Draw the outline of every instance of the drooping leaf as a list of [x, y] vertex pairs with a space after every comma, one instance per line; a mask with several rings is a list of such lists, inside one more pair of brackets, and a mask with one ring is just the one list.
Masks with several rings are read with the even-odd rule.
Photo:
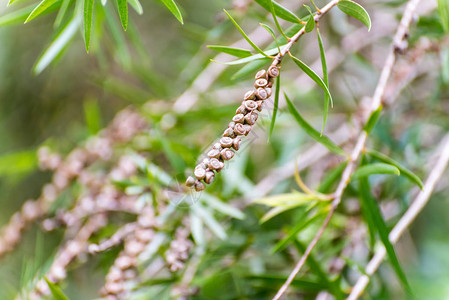
[[234, 25], [249, 44], [259, 53], [263, 56], [266, 57], [270, 57], [262, 51], [246, 34], [243, 30], [238, 24], [226, 10], [224, 8], [224, 11], [228, 17]]
[[449, 33], [449, 2], [446, 0], [438, 0], [438, 10], [441, 20], [443, 27], [446, 33]]
[[273, 218], [278, 215], [284, 212], [293, 208], [295, 207], [274, 207], [271, 209], [261, 218], [260, 223], [261, 224], [262, 224]]
[[389, 234], [388, 229], [383, 218], [379, 207], [376, 202], [372, 196], [370, 191], [370, 187], [368, 177], [362, 177], [360, 181], [361, 200], [366, 207], [366, 213], [371, 215], [370, 216], [367, 221], [374, 223], [367, 225], [372, 226], [375, 231], [379, 233], [380, 238], [385, 247], [389, 260], [394, 270], [400, 281], [411, 295], [411, 288], [406, 278], [405, 274], [400, 265], [393, 247], [389, 239]]
[[62, 0], [62, 3], [57, 15], [55, 19], [54, 26], [56, 28], [58, 28], [61, 24], [66, 14], [71, 3], [71, 0]]
[[275, 34], [273, 30], [270, 26], [266, 25], [267, 24], [260, 23], [260, 24], [273, 38], [275, 42], [278, 49], [278, 52], [280, 52], [280, 47], [277, 41]]
[[275, 5], [273, 0], [270, 0], [270, 12], [271, 12], [276, 26], [278, 30], [284, 37], [288, 42], [289, 39], [285, 33], [284, 32], [278, 21], [276, 13]]
[[398, 162], [387, 156], [381, 153], [374, 150], [368, 150], [367, 153], [378, 160], [379, 160], [383, 162], [394, 166], [399, 169], [400, 173], [412, 182], [416, 184], [421, 188], [419, 189], [423, 189], [423, 183], [419, 177], [410, 170], [405, 167]]
[[243, 58], [251, 56], [252, 54], [249, 50], [245, 49], [232, 47], [222, 46], [213, 45], [209, 45], [206, 47], [212, 50], [224, 53], [238, 57]]
[[255, 203], [262, 204], [273, 207], [286, 207], [290, 208], [308, 204], [321, 200], [314, 195], [303, 194], [305, 193], [294, 192], [296, 193], [279, 194], [259, 199], [254, 201]]
[[93, 10], [94, 0], [84, 0], [84, 14], [83, 12], [84, 20], [84, 34], [86, 51], [89, 52], [91, 33]]
[[133, 8], [137, 13], [137, 14], [142, 15], [143, 13], [143, 9], [141, 4], [139, 0], [128, 0], [128, 2]]
[[0, 17], [0, 27], [14, 24], [22, 22], [24, 22], [32, 11], [33, 11], [35, 7], [34, 5], [31, 5], [5, 14]]
[[127, 0], [117, 0], [119, 14], [123, 29], [126, 31], [127, 30], [128, 22], [128, 4]]
[[[327, 88], [329, 89], [328, 73], [327, 66], [326, 57], [324, 48], [320, 32], [318, 26], [317, 29], [317, 36], [320, 52], [320, 56], [322, 68], [323, 76], [323, 81]], [[324, 109], [323, 118], [323, 123], [321, 132], [321, 136], [324, 132], [324, 131], [327, 121], [329, 106], [330, 99], [328, 95], [325, 95]], [[333, 103], [330, 104], [333, 106]]]
[[30, 14], [25, 21], [25, 23], [27, 23], [32, 20], [36, 17], [38, 16], [51, 6], [59, 0], [42, 0]]
[[[272, 0], [274, 9], [276, 16], [287, 21], [294, 23], [300, 23], [301, 19], [292, 12], [286, 8], [274, 1], [273, 2]], [[255, 0], [256, 2], [257, 3], [269, 12], [271, 12], [271, 0]]]
[[325, 177], [322, 180], [320, 185], [317, 190], [318, 192], [323, 193], [329, 193], [331, 188], [336, 181], [341, 177], [341, 175], [347, 164], [347, 162], [345, 161], [327, 173]]
[[194, 205], [192, 206], [191, 206], [194, 212], [195, 213], [199, 216], [206, 225], [218, 238], [222, 239], [226, 239], [227, 235], [221, 224], [217, 221], [209, 211], [202, 206], [200, 205]]
[[[275, 49], [271, 49], [264, 52], [265, 54], [266, 55], [257, 54], [247, 57], [233, 61], [227, 62], [220, 62], [213, 60], [211, 60], [211, 61], [222, 64], [229, 65], [236, 65], [251, 62], [257, 60], [263, 59], [267, 57], [269, 55], [274, 55], [280, 52], [278, 48], [273, 48]], [[279, 48], [282, 50], [286, 45], [282, 46]], [[267, 58], [270, 59], [271, 61], [271, 58]]]
[[243, 220], [245, 218], [245, 214], [241, 211], [238, 209], [226, 203], [219, 200], [219, 199], [212, 195], [207, 193], [203, 193], [202, 196], [205, 200], [206, 203], [211, 207], [215, 209], [223, 214], [230, 216], [234, 218]]
[[274, 128], [275, 123], [276, 121], [276, 117], [278, 109], [280, 92], [280, 74], [276, 79], [275, 95], [274, 102], [273, 112], [271, 121], [269, 134], [268, 139], [268, 141], [270, 141]]
[[400, 174], [400, 170], [395, 166], [390, 164], [382, 163], [374, 163], [370, 164], [367, 164], [362, 166], [356, 170], [351, 178], [352, 179], [360, 179], [360, 178], [375, 174], [393, 174], [399, 176]]
[[359, 4], [349, 0], [340, 0], [337, 5], [340, 10], [346, 14], [355, 18], [362, 22], [368, 29], [368, 32], [371, 28], [371, 20], [369, 15], [365, 9]]
[[310, 14], [309, 18], [306, 23], [305, 28], [306, 33], [312, 32], [315, 27], [315, 22], [312, 11], [311, 11], [310, 7], [304, 4], [305, 8], [306, 7]]
[[373, 128], [377, 122], [377, 121], [379, 118], [383, 108], [382, 106], [378, 106], [380, 107], [370, 115], [369, 118], [364, 127], [364, 130], [368, 133], [370, 133]]
[[58, 286], [50, 281], [46, 278], [45, 279], [49, 287], [51, 293], [55, 300], [69, 300], [69, 299], [61, 290]]
[[329, 99], [332, 104], [332, 97], [327, 86], [319, 76], [308, 66], [300, 60], [294, 56], [290, 54], [290, 56], [298, 67], [303, 71], [314, 81], [322, 88], [325, 94]]
[[178, 20], [181, 24], [184, 24], [182, 15], [175, 1], [173, 0], [161, 0], [163, 3]]
[[346, 156], [345, 152], [328, 138], [327, 136], [321, 134], [317, 131], [309, 124], [304, 120], [286, 94], [284, 93], [287, 103], [288, 108], [290, 112], [304, 131], [311, 137], [318, 142], [322, 144], [332, 152], [342, 155]]
[[39, 74], [59, 55], [74, 36], [79, 26], [80, 22], [80, 18], [76, 15], [65, 27], [61, 32], [54, 40], [46, 50], [45, 50], [36, 63], [35, 67], [33, 69], [35, 74]]

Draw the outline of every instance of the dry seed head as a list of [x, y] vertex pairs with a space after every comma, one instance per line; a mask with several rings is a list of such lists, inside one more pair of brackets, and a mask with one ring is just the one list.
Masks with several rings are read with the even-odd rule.
[[261, 70], [257, 72], [255, 76], [256, 81], [258, 79], [266, 79], [267, 77], [267, 71], [265, 70]]
[[203, 179], [205, 177], [206, 171], [205, 169], [201, 167], [197, 167], [196, 169], [195, 167], [194, 173], [195, 177], [199, 180]]
[[220, 139], [220, 143], [222, 147], [227, 148], [231, 147], [233, 142], [232, 138], [228, 137], [223, 137]]
[[257, 90], [257, 94], [256, 94], [258, 99], [263, 100], [267, 99], [268, 97], [267, 91], [263, 88], [258, 88]]
[[214, 144], [212, 148], [214, 149], [221, 150], [222, 146], [221, 148], [220, 142], [219, 144], [218, 142]]
[[253, 111], [254, 112], [251, 112], [246, 115], [245, 116], [245, 122], [250, 125], [254, 125], [258, 118], [258, 114], [257, 113]]
[[239, 123], [240, 124], [236, 124], [236, 126], [234, 128], [234, 132], [238, 135], [245, 135], [246, 133], [246, 127], [244, 125]]
[[265, 89], [267, 93], [267, 98], [269, 98], [272, 94], [272, 88], [270, 87], [266, 87]]
[[[233, 122], [238, 123], [243, 123], [244, 121], [244, 115], [240, 113], [240, 114], [235, 115], [232, 119]], [[251, 100], [246, 100], [249, 101], [253, 101]]]
[[196, 191], [201, 191], [205, 189], [205, 186], [203, 182], [199, 181], [196, 182], [194, 187]]
[[245, 129], [245, 136], [247, 136], [251, 130], [252, 128], [252, 126], [248, 124], [246, 124], [244, 125]]
[[232, 146], [237, 152], [240, 149], [241, 145], [241, 139], [238, 137], [236, 137], [233, 141], [233, 146]]
[[224, 137], [234, 137], [235, 135], [235, 134], [232, 128], [228, 128], [224, 131], [223, 136]]
[[260, 113], [261, 110], [262, 112], [263, 100], [260, 100], [256, 101], [257, 105], [257, 109]]
[[280, 71], [278, 67], [272, 66], [268, 69], [268, 75], [273, 78], [278, 77], [280, 73]]
[[241, 105], [237, 108], [236, 113], [237, 114], [245, 114], [247, 113], [246, 109], [244, 105]]
[[244, 102], [244, 105], [247, 110], [252, 111], [256, 109], [257, 109], [257, 103], [255, 101], [251, 100], [248, 100]]
[[207, 173], [206, 171], [205, 181], [204, 179], [205, 183], [210, 184], [214, 181], [215, 177], [215, 173], [212, 171], [208, 171]]
[[220, 151], [216, 149], [213, 149], [209, 151], [208, 154], [207, 154], [209, 158], [218, 158], [220, 155]]
[[189, 187], [193, 187], [195, 183], [195, 181], [196, 181], [194, 177], [190, 176], [189, 176], [186, 181], [186, 186]]
[[234, 156], [234, 152], [231, 150], [227, 148], [221, 151], [221, 156], [223, 160], [229, 160], [233, 158]]
[[244, 100], [248, 100], [255, 99], [256, 95], [256, 91], [255, 90], [251, 90], [247, 92], [246, 92], [244, 96]]

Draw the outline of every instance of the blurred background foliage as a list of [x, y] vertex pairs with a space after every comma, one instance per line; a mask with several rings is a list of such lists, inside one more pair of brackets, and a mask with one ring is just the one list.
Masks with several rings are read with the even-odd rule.
[[[254, 1], [238, 0], [204, 1], [177, 1], [184, 20], [183, 26], [160, 1], [142, 1], [143, 15], [130, 8], [127, 31], [123, 31], [116, 5], [110, 0], [105, 6], [95, 1], [90, 51], [86, 54], [82, 27], [76, 28], [73, 37], [44, 69], [39, 68], [39, 59], [72, 19], [80, 2], [67, 0], [55, 2], [42, 16], [23, 25], [26, 15], [10, 16], [18, 10], [30, 12], [37, 2], [18, 0], [6, 8], [6, 0], [0, 3], [0, 221], [3, 226], [26, 199], [37, 198], [43, 185], [51, 179], [51, 173], [38, 171], [37, 150], [43, 144], [64, 155], [106, 126], [118, 111], [132, 105], [146, 118], [151, 127], [139, 141], [128, 146], [128, 150], [143, 152], [150, 161], [179, 182], [183, 182], [201, 154], [218, 137], [239, 104], [244, 93], [252, 84], [253, 72], [235, 79], [234, 75], [242, 66], [223, 67], [209, 62], [217, 54], [205, 45], [230, 45], [241, 38], [221, 9], [226, 8], [248, 33], [260, 29], [259, 22], [274, 25], [270, 14]], [[250, 203], [255, 199], [299, 190], [292, 173], [276, 181], [278, 168], [301, 162], [303, 154], [314, 142], [297, 124], [286, 108], [281, 107], [271, 141], [267, 142], [272, 109], [266, 109], [254, 134], [244, 148], [206, 192], [244, 211], [244, 219], [232, 218], [218, 209], [214, 216], [221, 222], [213, 235], [207, 233], [207, 243], [199, 248], [197, 272], [190, 285], [199, 289], [192, 299], [267, 299], [276, 292], [323, 221], [327, 205], [299, 206], [261, 224], [260, 220], [268, 210], [264, 205]], [[418, 174], [422, 179], [426, 178], [437, 145], [448, 129], [449, 47], [444, 30], [447, 26], [432, 1], [421, 1], [417, 19], [409, 34], [409, 47], [435, 43], [437, 49], [420, 57], [412, 79], [384, 112], [371, 134], [368, 146], [390, 156]], [[367, 96], [372, 95], [395, 28], [406, 1], [360, 1], [372, 16], [373, 25], [370, 33], [357, 22], [334, 8], [319, 25], [327, 52], [330, 69], [330, 88], [334, 100], [325, 133], [342, 142], [342, 137], [331, 133], [343, 123], [349, 124], [343, 135], [353, 135]], [[369, 244], [369, 237], [361, 219], [357, 183], [350, 183], [343, 205], [334, 218], [305, 270], [293, 283], [292, 299], [314, 299], [324, 289], [338, 297], [353, 283], [370, 254], [369, 249], [358, 246], [346, 257], [340, 252], [357, 236], [363, 245]], [[417, 299], [445, 299], [449, 298], [448, 178], [446, 173], [431, 201], [395, 249]], [[11, 299], [37, 271], [57, 249], [63, 238], [62, 228], [47, 234], [40, 226], [33, 226], [25, 235], [20, 246], [0, 262], [0, 298]], [[282, 86], [303, 116], [319, 131], [322, 120], [322, 92], [290, 62], [286, 60], [282, 66]], [[69, 277], [62, 286], [69, 299], [95, 299], [107, 270], [119, 250], [115, 249], [90, 258], [93, 263], [81, 265], [82, 260], [70, 267]], [[413, 199], [416, 187], [403, 176], [377, 175], [370, 178], [374, 196], [378, 199], [388, 226], [394, 225]], [[365, 299], [407, 299], [390, 266], [385, 263], [373, 279]], [[344, 161], [342, 157], [326, 155], [300, 173], [307, 186], [317, 189], [331, 171]], [[320, 75], [319, 52], [315, 34], [307, 34], [292, 49], [292, 53], [313, 67]], [[141, 297], [169, 298], [171, 286], [181, 279], [176, 273], [164, 281], [148, 283]], [[187, 91], [199, 95], [193, 107], [184, 107], [182, 102], [174, 103]], [[284, 5], [300, 16], [307, 16], [309, 12], [296, 1], [283, 1]], [[283, 248], [277, 244], [288, 232], [302, 224], [303, 228]], [[336, 274], [329, 270], [337, 255], [345, 257], [345, 267]], [[273, 39], [261, 29], [255, 39], [264, 50]], [[209, 87], [207, 81], [194, 81], [207, 69], [213, 81]], [[128, 217], [112, 218], [111, 233]], [[181, 206], [176, 211], [178, 216], [188, 215], [191, 209]], [[140, 185], [153, 189], [161, 183], [141, 181]], [[174, 222], [165, 229], [170, 236], [179, 224]], [[274, 180], [274, 185], [267, 188], [261, 185], [268, 178]], [[58, 15], [62, 5], [69, 5], [65, 16]], [[65, 197], [72, 204], [75, 196], [69, 192]], [[324, 192], [335, 190], [335, 181]], [[242, 217], [239, 211], [232, 211], [231, 216]], [[362, 237], [358, 236], [357, 228], [362, 228]], [[351, 143], [342, 147], [349, 152]], [[327, 2], [316, 0], [319, 7]]]

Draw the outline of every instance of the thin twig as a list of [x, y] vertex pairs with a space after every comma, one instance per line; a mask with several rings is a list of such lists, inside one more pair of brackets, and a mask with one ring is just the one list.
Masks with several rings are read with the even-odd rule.
[[[345, 168], [335, 193], [331, 208], [323, 224], [314, 237], [306, 249], [303, 255], [291, 273], [286, 281], [274, 297], [273, 300], [279, 300], [297, 275], [324, 232], [341, 200], [344, 192], [356, 167], [357, 162], [364, 148], [367, 139], [367, 135], [366, 131], [362, 131], [359, 136]], [[381, 105], [385, 90], [387, 84], [393, 69], [396, 59], [396, 55], [398, 48], [402, 48], [405, 37], [412, 20], [413, 15], [420, 0], [410, 0], [405, 9], [404, 13], [393, 40], [392, 46], [383, 68], [373, 97], [371, 102], [370, 115], [378, 109]]]
[[[426, 181], [422, 190], [417, 196], [414, 202], [410, 206], [389, 234], [389, 238], [392, 244], [396, 243], [404, 232], [415, 219], [425, 206], [429, 200], [433, 190], [447, 167], [449, 160], [449, 135], [446, 135], [442, 143], [442, 148], [440, 156], [434, 167], [431, 171]], [[359, 298], [369, 282], [370, 278], [369, 276], [373, 275], [382, 262], [386, 254], [385, 247], [380, 246], [373, 257], [368, 264], [365, 270], [366, 274], [359, 277], [350, 294], [347, 300], [354, 300]]]

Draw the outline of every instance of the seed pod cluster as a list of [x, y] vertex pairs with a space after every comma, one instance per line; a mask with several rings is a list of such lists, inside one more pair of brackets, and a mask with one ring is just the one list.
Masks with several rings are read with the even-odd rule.
[[262, 109], [263, 102], [271, 96], [273, 82], [275, 77], [279, 76], [279, 67], [275, 66], [271, 66], [268, 70], [262, 70], [258, 72], [255, 77], [254, 89], [250, 90], [244, 95], [242, 104], [237, 108], [236, 113], [232, 120], [228, 125], [219, 141], [206, 153], [207, 157], [202, 160], [195, 168], [193, 176], [188, 176], [185, 186], [193, 188], [197, 191], [201, 191], [205, 189], [206, 185], [213, 182], [217, 173], [224, 167], [224, 162], [233, 158], [235, 154], [240, 148], [241, 142], [241, 138], [248, 135], [259, 116], [259, 113]]

